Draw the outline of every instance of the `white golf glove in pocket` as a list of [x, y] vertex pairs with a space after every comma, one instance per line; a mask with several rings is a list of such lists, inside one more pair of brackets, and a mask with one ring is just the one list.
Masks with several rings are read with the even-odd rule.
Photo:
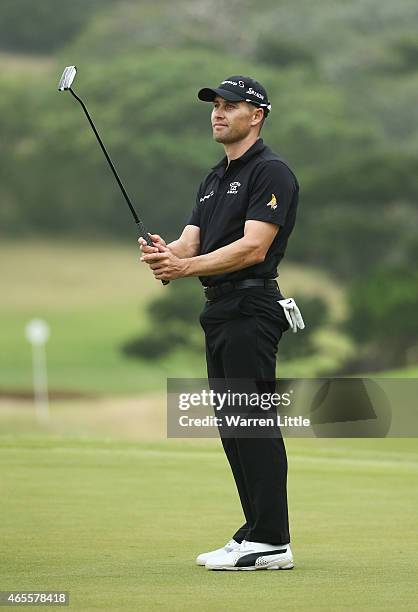
[[305, 325], [299, 309], [296, 304], [293, 298], [288, 298], [277, 301], [282, 307], [287, 320], [293, 333], [297, 333], [298, 329], [304, 329]]

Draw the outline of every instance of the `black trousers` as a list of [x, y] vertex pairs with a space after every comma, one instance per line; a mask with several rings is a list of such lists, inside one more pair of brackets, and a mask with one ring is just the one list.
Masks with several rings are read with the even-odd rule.
[[[210, 387], [216, 386], [222, 378], [226, 387], [230, 387], [229, 381], [236, 385], [237, 379], [245, 379], [246, 391], [251, 383], [259, 390], [260, 382], [265, 381], [264, 390], [270, 387], [275, 378], [277, 347], [282, 334], [289, 326], [281, 307], [276, 301], [283, 298], [278, 289], [254, 289], [237, 290], [206, 303], [200, 317], [200, 322], [205, 333], [207, 368]], [[279, 431], [279, 436], [266, 438], [226, 437], [220, 437], [234, 477], [246, 521], [232, 537], [237, 541], [245, 540], [277, 544], [287, 544], [290, 540], [288, 518], [287, 493], [287, 458], [284, 442]]]

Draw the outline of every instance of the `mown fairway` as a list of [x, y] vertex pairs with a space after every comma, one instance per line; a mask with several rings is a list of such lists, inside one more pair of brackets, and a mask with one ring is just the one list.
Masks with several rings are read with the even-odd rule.
[[307, 610], [416, 610], [417, 593], [416, 576], [418, 538], [416, 527], [418, 452], [415, 440], [347, 441], [293, 440], [288, 443], [290, 462], [290, 503], [296, 570], [289, 572], [211, 572], [194, 565], [195, 554], [227, 540], [241, 519], [237, 498], [222, 452], [217, 444], [169, 442], [135, 444], [126, 442], [38, 437], [19, 438], [1, 437], [0, 454], [1, 480], [1, 589], [69, 589], [74, 610], [249, 610], [266, 608], [298, 611]]
[[166, 375], [178, 376], [179, 370], [183, 376], [203, 375], [203, 361], [194, 364], [180, 355], [171, 356], [156, 365], [146, 360], [127, 359], [121, 352], [122, 344], [140, 334], [146, 326], [145, 308], [149, 300], [164, 289], [138, 261], [139, 252], [133, 236], [130, 246], [84, 242], [4, 243], [0, 249], [0, 275], [2, 279], [2, 294], [0, 308], [1, 351], [0, 356], [0, 388], [23, 390], [31, 390], [31, 352], [24, 335], [25, 324], [32, 318], [44, 318], [51, 326], [51, 337], [47, 347], [49, 377], [51, 389], [99, 393], [129, 393], [164, 387]]
[[[164, 441], [165, 399], [163, 390], [167, 376], [201, 376], [205, 369], [202, 361], [178, 353], [157, 362], [127, 360], [120, 351], [121, 343], [147, 327], [145, 307], [150, 298], [163, 290], [138, 263], [135, 243], [132, 248], [104, 244], [6, 243], [0, 249], [2, 270], [0, 388], [12, 392], [0, 398], [0, 590], [59, 589], [71, 592], [71, 606], [77, 610], [136, 610], [215, 611], [265, 608], [301, 611], [308, 610], [416, 610], [416, 575], [418, 540], [416, 526], [418, 450], [417, 440], [289, 440], [289, 491], [292, 532], [296, 569], [291, 572], [209, 572], [193, 563], [196, 555], [226, 542], [242, 519], [234, 484], [218, 441]], [[53, 390], [80, 393], [78, 398], [52, 395], [49, 422], [41, 424], [36, 419], [32, 402], [12, 393], [31, 389], [31, 355], [23, 333], [25, 322], [35, 316], [48, 320], [52, 333], [48, 348], [49, 379]], [[345, 308], [339, 289], [315, 272], [291, 268], [286, 287], [309, 286], [326, 294], [337, 319]]]

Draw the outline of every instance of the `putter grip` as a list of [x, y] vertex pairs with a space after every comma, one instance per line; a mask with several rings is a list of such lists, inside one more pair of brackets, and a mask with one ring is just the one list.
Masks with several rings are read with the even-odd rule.
[[[138, 227], [140, 232], [140, 237], [142, 237], [147, 242], [148, 246], [153, 246], [153, 243], [145, 229], [141, 221], [140, 220], [137, 224]], [[160, 282], [164, 285], [168, 285], [170, 281], [167, 280], [163, 280]]]

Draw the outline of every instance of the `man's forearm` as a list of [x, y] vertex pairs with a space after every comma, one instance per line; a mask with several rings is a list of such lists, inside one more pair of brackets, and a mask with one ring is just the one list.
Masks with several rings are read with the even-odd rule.
[[187, 258], [192, 258], [195, 254], [194, 246], [184, 241], [180, 238], [166, 245], [173, 254], [182, 259]]
[[224, 247], [222, 247], [210, 253], [187, 258], [186, 262], [187, 266], [185, 276], [193, 276], [212, 275], [235, 271], [260, 263], [264, 260], [266, 254], [264, 249], [250, 237], [244, 236], [244, 237]]
[[199, 254], [200, 250], [200, 229], [195, 226], [187, 225], [178, 239], [172, 242], [167, 245], [171, 252], [177, 257], [181, 259], [187, 258], [191, 258]]

